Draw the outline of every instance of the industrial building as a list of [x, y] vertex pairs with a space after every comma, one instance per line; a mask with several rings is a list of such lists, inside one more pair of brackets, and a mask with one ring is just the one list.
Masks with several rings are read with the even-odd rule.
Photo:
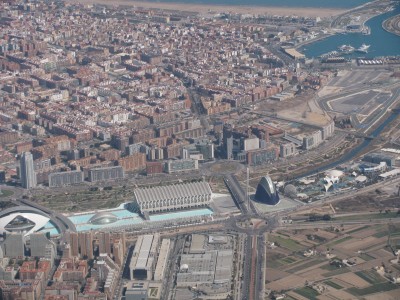
[[257, 201], [271, 205], [275, 205], [278, 204], [280, 199], [278, 193], [274, 184], [269, 176], [264, 176], [266, 177], [262, 177], [257, 187], [255, 197]]
[[125, 300], [157, 300], [161, 299], [162, 284], [150, 281], [140, 281], [134, 280], [136, 281], [129, 281], [126, 286]]
[[298, 152], [296, 148], [296, 144], [292, 142], [288, 142], [290, 143], [281, 144], [280, 147], [280, 157], [284, 158], [292, 156], [298, 153]]
[[283, 51], [292, 58], [295, 59], [305, 59], [305, 55], [299, 52], [294, 48], [282, 48]]
[[142, 213], [153, 213], [167, 211], [200, 207], [209, 205], [211, 201], [212, 192], [208, 183], [204, 182], [192, 182], [194, 183], [189, 183], [165, 186], [160, 186], [156, 187], [135, 189], [134, 194], [134, 202]]
[[325, 140], [332, 136], [333, 136], [335, 129], [335, 125], [334, 121], [331, 122], [321, 128], [322, 135], [322, 139]]
[[156, 254], [158, 246], [159, 240], [159, 233], [154, 235], [145, 235], [139, 236], [135, 245], [129, 267], [130, 275], [131, 280], [135, 279], [142, 280], [152, 280]]
[[81, 171], [70, 171], [68, 172], [57, 172], [49, 174], [49, 187], [58, 187], [71, 185], [78, 184], [82, 183], [84, 180], [84, 173]]
[[320, 130], [318, 130], [304, 137], [303, 138], [303, 146], [302, 146], [304, 150], [308, 150], [314, 148], [318, 146], [322, 143], [323, 139], [322, 138], [322, 131]]
[[181, 257], [180, 271], [177, 275], [177, 287], [183, 287], [205, 284], [220, 284], [227, 283], [231, 280], [232, 264], [233, 252], [230, 248], [229, 250], [206, 251], [204, 254], [183, 254]]
[[170, 239], [163, 239], [161, 245], [157, 262], [154, 274], [154, 280], [157, 281], [161, 281], [164, 279], [166, 268], [168, 261], [170, 249], [170, 245], [171, 243]]
[[125, 294], [125, 299], [128, 300], [141, 300], [148, 299], [148, 294], [149, 282], [143, 281], [139, 282], [132, 282], [127, 286]]
[[100, 181], [111, 180], [120, 179], [124, 177], [124, 171], [122, 167], [120, 166], [116, 166], [114, 167], [108, 167], [92, 169], [89, 171], [89, 175], [88, 180], [91, 182], [96, 182]]
[[389, 155], [391, 154], [373, 152], [373, 153], [366, 154], [363, 159], [363, 161], [369, 162], [371, 163], [378, 164], [382, 162], [384, 162], [388, 165], [387, 166], [391, 167], [395, 166], [395, 161], [396, 159], [394, 155]]
[[185, 253], [180, 256], [180, 268], [177, 274], [177, 288], [181, 290], [188, 287], [196, 286], [198, 290], [210, 296], [213, 295], [217, 298], [209, 298], [211, 299], [226, 299], [231, 289], [231, 283], [233, 263], [233, 250], [231, 246], [231, 237], [225, 236], [210, 236], [199, 234], [192, 234], [191, 237], [189, 250], [185, 250]]
[[241, 148], [245, 151], [247, 151], [256, 150], [260, 148], [260, 142], [259, 138], [255, 137], [251, 137], [251, 138], [244, 139], [240, 142], [242, 142], [242, 146]]

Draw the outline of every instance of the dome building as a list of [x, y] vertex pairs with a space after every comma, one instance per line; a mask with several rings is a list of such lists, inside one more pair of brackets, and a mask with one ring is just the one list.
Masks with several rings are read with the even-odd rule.
[[100, 212], [96, 214], [90, 218], [88, 223], [96, 225], [103, 225], [115, 223], [118, 219], [115, 215], [109, 212], [103, 211], [105, 212]]
[[257, 187], [255, 198], [257, 201], [271, 205], [274, 205], [278, 204], [280, 199], [278, 193], [274, 184], [269, 176], [266, 176], [262, 177]]

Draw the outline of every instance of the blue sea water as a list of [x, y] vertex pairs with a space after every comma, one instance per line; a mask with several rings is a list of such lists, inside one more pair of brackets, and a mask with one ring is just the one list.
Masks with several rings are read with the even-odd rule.
[[260, 6], [283, 7], [303, 7], [326, 8], [350, 8], [355, 7], [371, 1], [369, 0], [249, 0], [245, 1], [241, 0], [149, 0], [155, 2], [169, 2], [191, 4], [199, 4], [222, 5], [233, 5]]
[[300, 52], [305, 54], [307, 58], [317, 57], [325, 53], [338, 49], [338, 47], [344, 44], [352, 46], [356, 48], [360, 47], [363, 43], [371, 45], [367, 54], [358, 53], [354, 52], [350, 57], [364, 57], [371, 58], [369, 57], [389, 56], [400, 55], [400, 36], [395, 35], [384, 30], [382, 26], [383, 21], [395, 15], [400, 14], [400, 4], [398, 4], [395, 10], [379, 15], [369, 20], [366, 24], [371, 30], [371, 35], [364, 35], [360, 33], [342, 34], [338, 34], [306, 45], [300, 48]]

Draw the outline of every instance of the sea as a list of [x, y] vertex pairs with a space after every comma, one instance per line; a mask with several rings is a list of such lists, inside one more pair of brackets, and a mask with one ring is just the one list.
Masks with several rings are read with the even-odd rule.
[[287, 7], [302, 7], [325, 8], [352, 8], [366, 3], [372, 0], [245, 0], [247, 1], [241, 0], [149, 0], [155, 2], [171, 2], [175, 3], [196, 4], [224, 5], [255, 6]]
[[359, 53], [355, 52], [350, 55], [345, 56], [351, 58], [361, 57], [370, 58], [384, 56], [393, 56], [400, 55], [400, 36], [388, 32], [383, 29], [382, 26], [383, 21], [395, 15], [400, 14], [400, 3], [398, 3], [395, 10], [376, 16], [365, 23], [371, 30], [370, 35], [364, 35], [360, 33], [337, 34], [326, 38], [325, 39], [316, 41], [299, 48], [300, 52], [305, 54], [309, 58], [315, 58], [321, 55], [338, 49], [341, 45], [350, 45], [356, 48], [358, 48], [364, 43], [371, 46], [370, 47], [367, 54]]
[[[320, 40], [310, 43], [299, 49], [300, 52], [305, 54], [309, 58], [317, 57], [321, 55], [338, 49], [338, 47], [345, 44], [358, 48], [364, 43], [370, 46], [368, 54], [364, 54], [355, 52], [347, 57], [349, 58], [362, 57], [372, 57], [400, 55], [400, 37], [396, 35], [386, 32], [382, 27], [382, 22], [390, 17], [400, 13], [400, 0], [395, 10], [394, 10], [375, 17], [366, 22], [366, 25], [370, 27], [371, 31], [370, 35], [364, 35], [360, 33], [339, 34]], [[167, 2], [191, 4], [230, 5], [285, 7], [300, 7], [321, 8], [344, 9], [349, 9], [371, 2], [370, 0], [245, 0], [153, 0], [148, 0], [156, 2]]]

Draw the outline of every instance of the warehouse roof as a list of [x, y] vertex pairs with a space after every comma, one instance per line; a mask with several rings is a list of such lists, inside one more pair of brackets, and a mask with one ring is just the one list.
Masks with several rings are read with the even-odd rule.
[[135, 190], [134, 193], [135, 197], [138, 202], [147, 201], [156, 201], [180, 198], [187, 197], [205, 195], [211, 195], [212, 193], [209, 184], [205, 182], [195, 182], [193, 183], [189, 183], [173, 185], [156, 187], [148, 188], [140, 188]]

